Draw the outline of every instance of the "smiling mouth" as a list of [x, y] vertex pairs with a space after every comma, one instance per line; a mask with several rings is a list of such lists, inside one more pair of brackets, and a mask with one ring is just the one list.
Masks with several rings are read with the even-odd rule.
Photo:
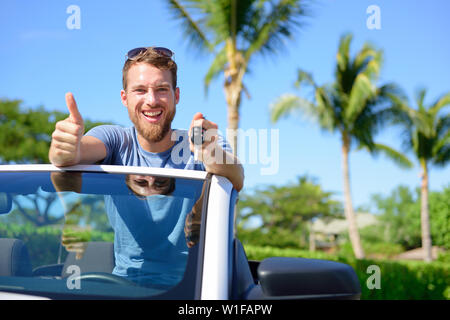
[[158, 111], [143, 111], [142, 113], [145, 119], [152, 123], [155, 122], [159, 121], [163, 112], [164, 111], [160, 110]]

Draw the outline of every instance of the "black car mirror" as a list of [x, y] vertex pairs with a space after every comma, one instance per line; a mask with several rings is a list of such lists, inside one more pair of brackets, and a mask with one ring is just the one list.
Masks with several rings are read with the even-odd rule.
[[259, 265], [257, 271], [260, 283], [264, 296], [275, 299], [279, 298], [296, 299], [359, 299], [361, 291], [360, 284], [355, 272], [351, 266], [345, 264], [332, 261], [313, 259], [279, 257], [264, 259]]
[[12, 208], [12, 198], [10, 194], [8, 193], [0, 192], [0, 214], [6, 214], [10, 212]]

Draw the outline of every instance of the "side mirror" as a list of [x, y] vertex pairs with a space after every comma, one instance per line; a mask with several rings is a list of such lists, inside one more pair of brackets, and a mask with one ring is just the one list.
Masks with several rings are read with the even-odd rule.
[[258, 267], [257, 272], [263, 294], [268, 298], [301, 299], [359, 299], [361, 292], [360, 283], [353, 268], [345, 264], [332, 261], [314, 259], [296, 258], [274, 257], [263, 260]]
[[0, 192], [0, 214], [6, 214], [10, 212], [12, 208], [12, 198], [10, 194], [8, 193]]

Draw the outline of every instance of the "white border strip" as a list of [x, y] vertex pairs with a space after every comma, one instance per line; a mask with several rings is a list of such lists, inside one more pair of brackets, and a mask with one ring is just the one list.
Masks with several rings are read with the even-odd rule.
[[230, 257], [228, 257], [229, 229], [229, 216], [230, 196], [232, 189], [232, 185], [226, 178], [218, 176], [212, 176], [209, 194], [208, 207], [206, 223], [205, 246], [204, 253], [201, 300], [224, 300], [229, 299], [229, 291], [228, 293], [229, 284], [228, 261]]
[[201, 180], [205, 180], [207, 176], [207, 172], [203, 171], [166, 168], [145, 167], [129, 166], [105, 165], [79, 165], [64, 167], [59, 167], [49, 164], [21, 164], [17, 165], [0, 165], [0, 172], [14, 172], [23, 171], [31, 172], [54, 171], [74, 171], [97, 172], [101, 172], [119, 174], [145, 174], [161, 176], [165, 177], [184, 178]]

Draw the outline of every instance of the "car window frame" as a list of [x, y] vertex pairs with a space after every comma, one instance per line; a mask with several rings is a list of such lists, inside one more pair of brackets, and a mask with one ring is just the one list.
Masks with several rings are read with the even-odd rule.
[[[161, 294], [131, 298], [140, 300], [177, 299], [200, 299], [203, 274], [204, 252], [204, 247], [208, 209], [210, 188], [213, 175], [204, 171], [188, 170], [164, 168], [140, 167], [105, 165], [79, 165], [62, 168], [46, 164], [21, 164], [17, 165], [0, 165], [0, 172], [69, 172], [121, 174], [138, 174], [185, 179], [200, 180], [204, 181], [204, 200], [202, 206], [202, 212], [199, 242], [193, 247], [188, 249], [188, 256], [185, 272], [181, 281], [171, 289]], [[36, 290], [22, 290], [18, 287], [13, 287], [9, 288], [5, 287], [0, 289], [0, 293], [5, 293], [22, 294], [30, 296], [43, 297], [53, 299], [127, 299], [127, 297], [119, 296], [109, 296], [86, 294], [78, 292], [65, 293], [63, 292], [48, 292]]]

